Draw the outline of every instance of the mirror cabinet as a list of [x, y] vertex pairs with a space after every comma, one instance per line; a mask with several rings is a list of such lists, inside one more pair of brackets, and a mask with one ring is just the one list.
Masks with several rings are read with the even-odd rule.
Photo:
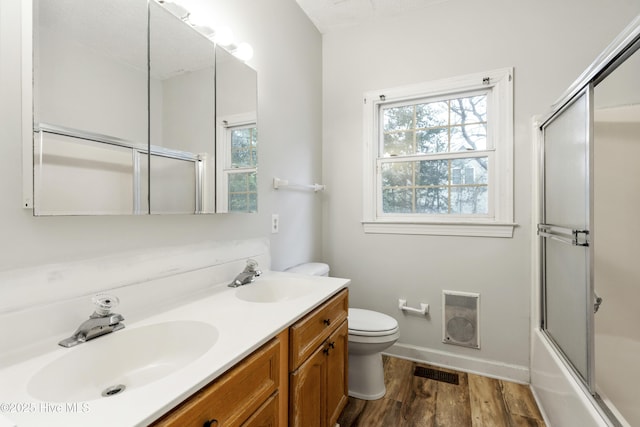
[[34, 215], [92, 215], [199, 214], [221, 212], [253, 212], [257, 210], [257, 97], [256, 72], [182, 18], [155, 0], [33, 0], [32, 58], [33, 77], [32, 204]]

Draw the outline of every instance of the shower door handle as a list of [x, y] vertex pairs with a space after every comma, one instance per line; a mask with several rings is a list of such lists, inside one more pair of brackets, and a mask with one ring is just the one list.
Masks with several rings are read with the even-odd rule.
[[598, 294], [594, 292], [594, 296], [595, 300], [594, 305], [594, 314], [598, 312], [599, 309], [601, 304], [602, 304], [603, 300]]
[[589, 230], [582, 230], [574, 229], [548, 224], [538, 224], [537, 228], [537, 232], [539, 236], [552, 239], [564, 243], [574, 246], [589, 247]]

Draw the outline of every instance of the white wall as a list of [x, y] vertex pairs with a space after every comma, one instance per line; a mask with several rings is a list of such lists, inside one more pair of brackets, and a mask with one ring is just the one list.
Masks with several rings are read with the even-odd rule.
[[[321, 166], [321, 36], [293, 0], [199, 0], [192, 2], [209, 11], [212, 16], [223, 17], [239, 38], [252, 44], [256, 55], [250, 64], [258, 71], [260, 134], [260, 151], [259, 214], [185, 216], [58, 217], [34, 218], [30, 211], [22, 209], [21, 173], [21, 83], [20, 16], [21, 0], [0, 0], [0, 172], [0, 271], [33, 265], [80, 260], [124, 251], [194, 243], [212, 239], [221, 241], [265, 236], [271, 238], [272, 266], [277, 269], [321, 256], [320, 200], [306, 194], [277, 193], [271, 186], [271, 178], [276, 175], [293, 180], [319, 179]], [[271, 212], [280, 212], [281, 225], [280, 233], [272, 236], [269, 232]]]
[[[323, 178], [330, 191], [324, 208], [324, 253], [334, 275], [352, 278], [350, 305], [382, 311], [397, 318], [401, 329], [400, 345], [414, 349], [413, 356], [435, 358], [441, 363], [525, 380], [529, 363], [531, 246], [533, 232], [531, 225], [531, 121], [533, 115], [546, 113], [549, 107], [640, 10], [639, 2], [630, 0], [600, 1], [557, 1], [458, 0], [443, 2], [403, 16], [385, 18], [357, 27], [333, 31], [323, 36], [324, 131]], [[364, 234], [362, 228], [362, 98], [365, 91], [398, 86], [495, 69], [509, 66], [515, 68], [515, 219], [518, 224], [512, 239]], [[443, 289], [481, 293], [481, 351], [442, 344], [441, 293]], [[398, 297], [406, 298], [411, 306], [424, 301], [431, 304], [431, 316], [426, 319], [402, 315], [397, 308]]]

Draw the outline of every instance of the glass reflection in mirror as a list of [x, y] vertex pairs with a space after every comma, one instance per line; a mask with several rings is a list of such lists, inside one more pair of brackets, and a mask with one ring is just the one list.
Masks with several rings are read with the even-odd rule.
[[148, 212], [147, 200], [142, 192], [147, 180], [138, 173], [142, 157], [146, 155], [148, 142], [147, 65], [147, 0], [34, 0], [33, 4], [34, 182], [34, 215], [99, 214], [128, 214]]
[[257, 76], [254, 70], [220, 47], [216, 47], [216, 87], [217, 129], [216, 137], [217, 181], [217, 212], [257, 212], [258, 133], [257, 128]]

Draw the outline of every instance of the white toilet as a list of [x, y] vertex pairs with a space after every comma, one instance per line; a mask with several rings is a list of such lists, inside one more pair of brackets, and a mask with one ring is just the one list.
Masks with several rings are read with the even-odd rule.
[[[392, 317], [385, 314], [365, 309], [349, 308], [348, 319], [348, 341], [349, 363], [348, 371], [349, 395], [356, 398], [366, 400], [374, 400], [382, 398], [385, 394], [386, 390], [384, 383], [384, 373], [381, 352], [395, 343], [399, 337], [399, 329], [397, 321]], [[329, 266], [323, 263], [306, 263], [287, 269], [286, 271], [302, 274], [322, 276], [328, 276]]]

